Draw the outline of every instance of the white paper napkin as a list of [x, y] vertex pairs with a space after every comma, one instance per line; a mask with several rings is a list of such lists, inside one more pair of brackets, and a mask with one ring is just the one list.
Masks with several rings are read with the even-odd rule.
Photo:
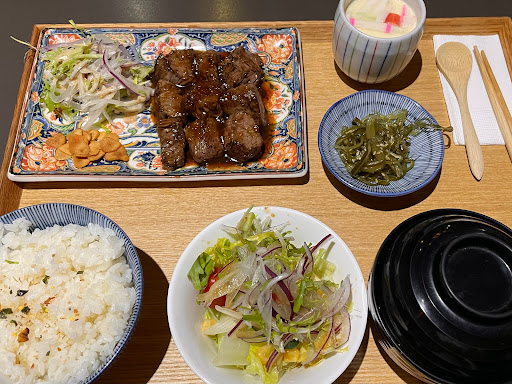
[[[481, 145], [505, 145], [485, 88], [473, 51], [475, 44], [480, 50], [484, 50], [510, 111], [512, 104], [512, 83], [505, 60], [500, 40], [498, 35], [475, 36], [471, 35], [435, 35], [433, 39], [435, 52], [443, 43], [452, 41], [461, 42], [469, 48], [473, 57], [473, 64], [468, 86], [468, 100], [470, 112], [475, 129]], [[457, 100], [450, 86], [444, 76], [439, 72], [440, 77], [449, 117], [450, 123], [453, 127], [453, 137], [455, 144], [464, 145], [464, 141], [460, 111]]]

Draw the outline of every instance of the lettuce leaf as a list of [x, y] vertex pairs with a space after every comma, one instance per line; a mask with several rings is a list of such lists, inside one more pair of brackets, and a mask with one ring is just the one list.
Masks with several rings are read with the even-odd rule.
[[257, 355], [257, 350], [261, 347], [251, 345], [249, 351], [249, 355], [248, 357], [249, 365], [246, 367], [245, 372], [253, 375], [259, 375], [263, 384], [274, 384], [278, 383], [279, 379], [279, 373], [277, 367], [274, 365], [270, 372], [268, 372], [260, 359]]
[[187, 276], [193, 284], [195, 289], [200, 291], [206, 287], [210, 275], [214, 269], [214, 263], [211, 256], [207, 253], [203, 251], [197, 258], [188, 273]]

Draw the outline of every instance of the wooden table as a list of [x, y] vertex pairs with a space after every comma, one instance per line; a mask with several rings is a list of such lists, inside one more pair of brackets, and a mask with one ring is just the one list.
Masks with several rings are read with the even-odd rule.
[[[396, 225], [415, 214], [437, 208], [459, 208], [480, 212], [512, 227], [512, 165], [504, 146], [487, 146], [483, 148], [485, 171], [483, 179], [478, 183], [470, 174], [464, 147], [453, 145], [447, 149], [440, 176], [422, 191], [405, 197], [389, 199], [376, 199], [351, 192], [332, 177], [322, 163], [317, 144], [317, 131], [323, 115], [334, 102], [358, 90], [373, 88], [384, 89], [404, 94], [418, 101], [443, 125], [450, 125], [436, 67], [432, 38], [433, 34], [499, 34], [502, 42], [510, 42], [512, 38], [512, 22], [510, 18], [471, 18], [467, 19], [428, 19], [418, 51], [405, 73], [388, 83], [371, 87], [355, 83], [343, 75], [335, 66], [331, 47], [332, 21], [207, 24], [172, 24], [177, 27], [294, 26], [299, 28], [302, 39], [305, 72], [310, 171], [307, 178], [291, 181], [228, 182], [143, 184], [89, 183], [16, 184], [8, 180], [6, 175], [18, 123], [20, 102], [15, 114], [0, 176], [0, 214], [36, 203], [65, 202], [85, 205], [108, 215], [126, 231], [139, 251], [145, 278], [145, 289], [140, 319], [131, 340], [118, 360], [99, 380], [97, 384], [112, 383], [197, 383], [201, 382], [182, 359], [174, 344], [167, 324], [166, 309], [167, 287], [177, 260], [187, 245], [205, 226], [223, 215], [250, 205], [270, 205], [287, 207], [302, 211], [319, 219], [339, 234], [353, 252], [365, 276], [369, 275], [376, 254], [383, 240]], [[336, 383], [415, 383], [419, 382], [397, 367], [377, 346], [369, 329], [354, 360]], [[25, 90], [31, 61], [28, 57], [20, 92], [20, 98]], [[510, 69], [512, 56], [510, 44], [504, 44], [503, 49]], [[35, 25], [32, 40], [33, 44], [40, 30], [48, 25]], [[169, 27], [163, 24], [145, 26]], [[125, 24], [120, 27], [141, 27]]]

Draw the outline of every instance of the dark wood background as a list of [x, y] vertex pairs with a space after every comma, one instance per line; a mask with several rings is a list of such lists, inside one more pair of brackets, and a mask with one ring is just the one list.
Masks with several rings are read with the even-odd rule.
[[[29, 41], [34, 24], [66, 23], [70, 18], [79, 23], [126, 23], [232, 21], [275, 21], [306, 20], [328, 20], [333, 18], [338, 1], [332, 0], [189, 0], [182, 1], [170, 0], [89, 0], [85, 1], [71, 0], [10, 0], [2, 2], [2, 8], [0, 15], [1, 78], [2, 89], [0, 93], [0, 153], [3, 153], [12, 119], [22, 72], [26, 47], [10, 39], [11, 35], [25, 41]], [[512, 0], [425, 0], [428, 17], [512, 16]]]

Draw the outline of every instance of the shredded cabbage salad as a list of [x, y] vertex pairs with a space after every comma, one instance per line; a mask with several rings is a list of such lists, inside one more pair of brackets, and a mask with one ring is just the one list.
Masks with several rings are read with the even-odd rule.
[[80, 30], [84, 37], [74, 42], [51, 45], [40, 48], [40, 55], [45, 63], [43, 75], [44, 85], [40, 100], [49, 110], [72, 121], [79, 113], [88, 114], [87, 121], [81, 128], [87, 130], [106, 121], [112, 124], [112, 119], [115, 114], [135, 114], [144, 110], [153, 93], [149, 77], [154, 67], [145, 65], [138, 60], [133, 47], [126, 47], [114, 41], [104, 34], [91, 35], [84, 31]]
[[286, 224], [271, 227], [271, 218], [260, 219], [249, 208], [235, 227], [226, 226], [222, 227], [229, 237], [219, 238], [214, 246], [208, 248], [198, 256], [187, 276], [198, 292], [197, 301], [206, 308], [201, 330], [218, 345], [218, 353], [213, 362], [216, 366], [240, 368], [249, 374], [260, 376], [264, 384], [276, 384], [285, 372], [295, 367], [314, 365], [333, 353], [345, 351], [350, 332], [351, 287], [349, 275], [338, 285], [331, 280], [336, 266], [327, 260], [329, 235], [314, 245], [304, 243], [299, 249], [292, 243], [293, 239], [291, 231], [285, 231]]

